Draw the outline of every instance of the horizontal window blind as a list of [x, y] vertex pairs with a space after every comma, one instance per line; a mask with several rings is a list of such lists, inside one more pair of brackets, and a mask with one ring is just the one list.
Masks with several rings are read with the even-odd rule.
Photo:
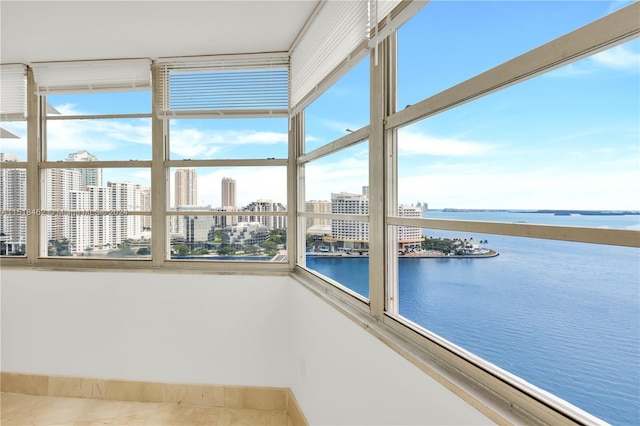
[[292, 106], [297, 107], [309, 93], [316, 89], [319, 84], [335, 69], [351, 55], [362, 42], [368, 38], [369, 20], [369, 7], [368, 2], [354, 1], [330, 1], [324, 3], [313, 21], [295, 47], [291, 55], [291, 100]]
[[401, 0], [372, 0], [370, 1], [329, 1], [324, 3], [291, 52], [291, 101], [293, 113], [298, 112], [316, 98], [366, 54], [371, 30], [377, 22], [383, 22]]
[[120, 91], [151, 90], [151, 61], [147, 59], [133, 59], [127, 60], [83, 61], [71, 62], [36, 63], [32, 65], [37, 91], [40, 94], [77, 93], [100, 91]]
[[16, 65], [0, 65], [0, 118], [3, 120], [22, 120], [26, 119], [27, 97], [27, 93], [26, 89], [27, 83], [26, 78], [27, 66], [18, 64]]
[[159, 59], [154, 66], [159, 81], [156, 102], [159, 117], [170, 117], [174, 116], [189, 117], [239, 115], [249, 116], [272, 115], [287, 116], [289, 104], [289, 59], [287, 54], [258, 54], [235, 56], [165, 59]]

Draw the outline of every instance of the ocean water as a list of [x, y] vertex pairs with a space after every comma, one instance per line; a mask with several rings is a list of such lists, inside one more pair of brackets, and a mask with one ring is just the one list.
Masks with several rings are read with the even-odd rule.
[[[614, 425], [640, 425], [640, 249], [447, 231], [425, 230], [426, 236], [470, 238], [488, 241], [487, 247], [498, 251], [500, 256], [483, 259], [430, 259], [404, 258], [399, 260], [399, 310], [401, 315], [535, 385], [558, 396]], [[480, 220], [633, 229], [640, 229], [640, 216], [557, 216], [542, 214], [495, 212], [450, 213], [428, 211], [427, 216], [467, 220]], [[310, 256], [307, 260], [308, 267], [332, 278], [364, 296], [368, 296], [368, 258], [319, 258]]]

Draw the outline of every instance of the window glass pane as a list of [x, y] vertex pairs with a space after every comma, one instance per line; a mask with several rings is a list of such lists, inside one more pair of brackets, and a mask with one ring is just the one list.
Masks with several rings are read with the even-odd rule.
[[116, 215], [122, 215], [132, 211], [151, 211], [151, 193], [148, 184], [150, 180], [150, 170], [145, 168], [120, 168], [116, 169], [102, 168], [79, 168], [75, 169], [57, 168], [51, 168], [43, 170], [43, 177], [45, 181], [43, 209], [56, 210], [62, 214], [68, 210], [90, 212], [98, 211], [103, 212], [111, 212]]
[[[287, 225], [286, 208], [286, 167], [232, 167], [226, 168], [200, 167], [196, 168], [170, 168], [171, 211], [184, 211], [185, 215], [169, 215], [168, 220], [172, 258], [185, 259], [261, 261], [286, 261], [286, 231]], [[216, 215], [211, 212], [237, 212], [237, 214]], [[266, 212], [283, 214], [279, 215], [259, 214]]]
[[170, 121], [170, 159], [251, 159], [288, 158], [288, 118], [237, 118], [235, 119], [175, 119]]
[[[639, 229], [640, 194], [640, 113], [639, 44], [636, 40], [432, 117], [398, 130], [398, 199], [400, 203], [428, 205], [429, 211], [443, 209], [476, 210], [504, 210], [504, 214], [493, 216], [497, 220], [511, 222], [544, 223], [547, 216], [564, 215], [563, 225], [589, 226], [588, 215], [630, 215], [615, 225], [629, 229]], [[541, 212], [536, 215], [506, 214], [506, 212]], [[470, 215], [458, 214], [456, 218], [474, 218]]]
[[610, 2], [594, 1], [444, 1], [432, 0], [398, 30], [398, 109], [419, 101], [563, 35], [630, 3], [629, 1]]
[[[47, 122], [47, 161], [81, 161], [114, 160], [151, 160], [151, 118], [120, 119], [112, 118], [109, 119], [55, 120]], [[87, 151], [90, 155], [84, 154]]]
[[130, 257], [150, 256], [149, 246], [151, 223], [151, 215], [136, 215], [131, 212], [149, 212], [151, 208], [151, 188], [143, 183], [149, 183], [150, 169], [106, 169], [100, 168], [58, 169], [51, 168], [43, 170], [44, 188], [44, 198], [43, 209], [52, 213], [44, 216], [43, 226], [48, 244], [47, 253], [54, 256]]
[[82, 115], [104, 115], [142, 113], [151, 113], [151, 91], [134, 91], [132, 92], [103, 92], [72, 94], [65, 94], [49, 95], [46, 97], [48, 105], [47, 112], [47, 116], [54, 116], [61, 115], [65, 116]]
[[26, 215], [31, 214], [26, 209], [27, 174], [25, 168], [9, 168], [6, 163], [21, 161], [25, 161], [25, 158], [21, 158], [14, 154], [0, 151], [0, 210], [3, 212], [0, 215], [0, 255], [22, 255], [26, 254]]
[[368, 214], [368, 171], [369, 165], [368, 140], [310, 162], [304, 165], [305, 211], [315, 213]]
[[12, 122], [4, 121], [0, 121], [0, 153], [5, 154], [5, 158], [0, 160], [1, 161], [27, 161], [27, 125], [26, 121], [16, 121]]
[[354, 131], [369, 124], [369, 107], [369, 57], [365, 57], [336, 83], [305, 109], [305, 152], [309, 152], [336, 139], [346, 135], [349, 131]]
[[0, 256], [22, 256], [26, 255], [26, 215], [22, 214], [11, 214], [12, 210], [21, 213], [27, 211], [23, 209], [16, 210], [12, 209], [6, 209], [3, 205], [2, 209], [4, 213], [0, 217]]
[[282, 215], [274, 216], [258, 215], [254, 213], [242, 212], [236, 216], [219, 216], [200, 214], [188, 214], [168, 217], [168, 224], [172, 231], [170, 239], [170, 247], [171, 259], [210, 261], [247, 261], [254, 262], [259, 261], [286, 262], [288, 258], [286, 234], [287, 218]]
[[174, 209], [179, 206], [182, 211], [190, 210], [187, 206], [197, 206], [198, 208], [225, 209], [229, 211], [260, 211], [262, 201], [274, 204], [278, 209], [282, 208], [286, 209], [286, 167], [248, 167], [182, 167], [170, 168], [169, 172], [170, 196], [170, 208]]
[[[399, 256], [397, 277], [400, 315], [539, 387], [613, 424], [632, 424], [637, 422], [639, 385], [636, 372], [640, 370], [640, 302], [638, 294], [640, 249], [558, 241], [425, 229], [421, 250]], [[613, 227], [615, 222], [611, 216], [598, 216], [599, 227]], [[483, 220], [494, 221], [502, 212], [483, 212]], [[563, 217], [554, 217], [560, 223]]]
[[70, 214], [43, 215], [47, 235], [47, 256], [63, 257], [98, 258], [150, 258], [151, 252], [151, 246], [150, 215], [128, 215], [118, 211], [114, 214], [110, 211], [97, 212], [75, 211]]
[[368, 257], [369, 243], [369, 226], [367, 222], [336, 220], [331, 220], [330, 229], [320, 229], [316, 227], [309, 227], [306, 237], [306, 267], [334, 281], [338, 285], [347, 289], [365, 298], [369, 298], [369, 261]]

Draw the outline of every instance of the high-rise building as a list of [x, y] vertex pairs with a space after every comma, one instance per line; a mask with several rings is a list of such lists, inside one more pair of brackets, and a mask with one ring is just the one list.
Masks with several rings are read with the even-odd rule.
[[[331, 237], [338, 242], [345, 249], [353, 249], [355, 250], [368, 249], [369, 235], [369, 227], [367, 222], [337, 219], [331, 220]], [[332, 193], [331, 198], [332, 207], [331, 212], [335, 214], [345, 214], [368, 215], [369, 211], [369, 199], [366, 193], [368, 192], [363, 190], [363, 194], [359, 194], [343, 192], [339, 193]]]
[[236, 207], [236, 180], [232, 178], [227, 177], [223, 177], [221, 187], [221, 207]]
[[[22, 210], [26, 208], [26, 170], [0, 167], [0, 210]], [[26, 216], [22, 215], [6, 214], [0, 215], [0, 243], [1, 247], [0, 254], [20, 254], [25, 252], [26, 240]], [[18, 157], [12, 154], [0, 153], [0, 162], [10, 162], [21, 161]]]
[[[221, 183], [221, 208], [226, 211], [233, 211], [237, 208], [236, 203], [236, 180], [232, 178], [228, 177], [223, 177]], [[222, 227], [228, 226], [237, 224], [239, 220], [238, 216], [221, 216]]]
[[[87, 187], [83, 185], [83, 180], [80, 169], [67, 169], [52, 168], [46, 169], [45, 176], [45, 209], [61, 212], [72, 210], [82, 210], [77, 204], [71, 205], [70, 194], [74, 191], [85, 191]], [[46, 217], [46, 228], [47, 241], [56, 240], [62, 240], [70, 237], [70, 225], [68, 214], [54, 214]]]
[[[334, 240], [341, 242], [342, 246], [347, 249], [367, 249], [369, 239], [369, 223], [362, 221], [358, 221], [335, 219], [331, 221], [331, 235]], [[331, 206], [331, 213], [340, 214], [369, 215], [369, 186], [362, 186], [362, 194], [348, 193], [344, 192], [338, 193], [332, 193]], [[422, 240], [422, 233], [421, 228], [401, 226], [397, 226], [398, 249], [403, 251], [419, 248]], [[421, 208], [407, 205], [398, 205], [398, 217], [419, 218], [422, 214]]]
[[[102, 178], [103, 172], [101, 168], [78, 168], [80, 169], [73, 169], [79, 171], [81, 178], [81, 184], [83, 187], [93, 186], [102, 187]], [[88, 161], [98, 161], [99, 158], [85, 150], [81, 150], [74, 153], [70, 153], [65, 161], [81, 162]]]
[[[140, 186], [140, 195], [141, 199], [140, 200], [141, 210], [147, 211], [151, 211], [151, 188], [147, 186]], [[147, 230], [151, 228], [151, 216], [142, 216], [141, 218], [143, 230]]]
[[[141, 210], [141, 185], [128, 182], [108, 182], [107, 187], [109, 194], [111, 205], [111, 209], [116, 212], [132, 212]], [[119, 244], [125, 239], [130, 237], [139, 235], [142, 230], [142, 225], [141, 216], [137, 215], [116, 214], [111, 217], [111, 232], [112, 244]]]
[[[174, 208], [179, 210], [181, 206], [190, 206], [197, 205], [197, 171], [193, 168], [178, 168], [174, 174], [174, 183], [175, 187], [174, 196]], [[171, 216], [170, 223], [170, 232], [173, 234], [185, 235], [185, 224], [183, 216]]]
[[175, 183], [174, 204], [175, 207], [189, 205], [198, 205], [197, 196], [197, 173], [195, 168], [180, 168], [175, 171], [174, 178], [175, 176], [174, 185]]

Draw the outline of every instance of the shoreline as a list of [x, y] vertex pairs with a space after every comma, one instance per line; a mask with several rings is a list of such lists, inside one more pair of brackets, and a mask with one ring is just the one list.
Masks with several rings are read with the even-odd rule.
[[[423, 254], [419, 253], [399, 255], [398, 258], [414, 258], [421, 259], [425, 258], [434, 259], [463, 259], [486, 258], [498, 257], [499, 253], [490, 249], [490, 253], [461, 255], [450, 255], [426, 253]], [[316, 257], [343, 258], [364, 258], [368, 257], [368, 254], [357, 254], [335, 253], [313, 253], [307, 252], [306, 255]]]

